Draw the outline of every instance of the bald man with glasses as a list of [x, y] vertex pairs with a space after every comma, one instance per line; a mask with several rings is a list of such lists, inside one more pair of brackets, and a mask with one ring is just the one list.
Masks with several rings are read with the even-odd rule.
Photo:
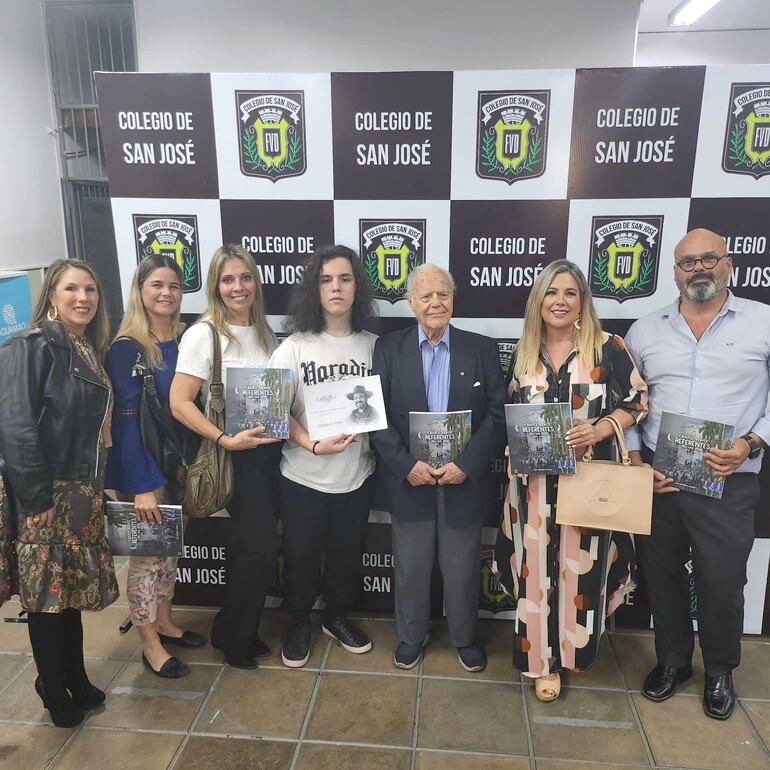
[[[758, 477], [764, 448], [770, 443], [770, 413], [767, 406], [770, 389], [770, 305], [737, 297], [727, 288], [733, 265], [723, 238], [707, 229], [689, 231], [674, 249], [674, 279], [681, 293], [676, 302], [635, 322], [624, 340], [649, 390], [649, 416], [640, 430], [640, 451], [632, 454], [636, 462], [652, 462], [663, 411], [735, 425], [735, 438], [730, 449], [711, 448], [705, 455], [707, 463], [726, 479], [721, 500], [678, 490], [664, 474], [655, 471], [652, 535], [635, 539], [649, 595], [654, 624], [657, 664], [646, 678], [642, 693], [655, 702], [672, 697], [678, 685], [691, 677], [694, 636], [690, 612], [689, 576], [684, 565], [692, 555], [698, 607], [698, 633], [706, 674], [703, 705], [707, 715], [721, 720], [730, 717], [736, 703], [731, 673], [740, 663], [747, 561], [753, 545], [755, 515], [760, 495]], [[638, 440], [631, 429], [631, 446]]]

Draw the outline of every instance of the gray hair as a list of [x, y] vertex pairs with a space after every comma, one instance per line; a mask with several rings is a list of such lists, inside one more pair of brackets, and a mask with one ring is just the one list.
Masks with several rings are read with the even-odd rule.
[[425, 271], [432, 271], [440, 273], [446, 280], [453, 296], [456, 292], [456, 283], [451, 273], [438, 265], [430, 263], [425, 263], [415, 268], [413, 272], [409, 274], [406, 286], [406, 297], [410, 298], [411, 296], [414, 278]]

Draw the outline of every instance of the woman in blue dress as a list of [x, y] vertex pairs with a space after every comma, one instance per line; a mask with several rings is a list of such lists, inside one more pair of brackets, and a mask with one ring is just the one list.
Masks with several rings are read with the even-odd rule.
[[[115, 408], [113, 420], [113, 448], [108, 461], [105, 487], [116, 490], [120, 498], [134, 502], [137, 519], [149, 522], [162, 520], [158, 505], [171, 501], [168, 490], [169, 479], [165, 478], [156, 460], [142, 443], [139, 419], [142, 357], [152, 371], [161, 403], [168, 405], [170, 385], [175, 373], [178, 353], [177, 340], [182, 330], [180, 315], [183, 281], [181, 269], [173, 259], [162, 255], [153, 255], [142, 260], [134, 274], [126, 312], [115, 341], [106, 355], [106, 368], [112, 381], [115, 394]], [[171, 611], [177, 561], [175, 557], [133, 556], [129, 558], [127, 589], [131, 618], [141, 637], [144, 664], [158, 676], [175, 679], [189, 672], [187, 666], [167, 651], [166, 646], [198, 647], [206, 644], [206, 639], [197, 633], [182, 630], [173, 622]]]

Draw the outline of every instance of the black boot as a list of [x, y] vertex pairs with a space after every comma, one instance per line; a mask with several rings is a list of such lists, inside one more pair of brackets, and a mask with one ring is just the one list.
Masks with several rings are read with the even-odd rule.
[[88, 678], [84, 663], [83, 650], [83, 633], [81, 613], [78, 609], [69, 608], [62, 611], [62, 640], [65, 658], [64, 677], [65, 685], [72, 695], [72, 699], [79, 708], [86, 710], [96, 708], [104, 703], [106, 696], [104, 692], [92, 684]]
[[61, 613], [28, 612], [28, 629], [33, 653], [39, 676], [35, 683], [35, 688], [41, 698], [44, 706], [49, 712], [55, 726], [68, 728], [80, 724], [84, 717], [83, 711], [77, 706], [68, 692], [64, 682], [64, 651], [62, 642], [63, 630]]

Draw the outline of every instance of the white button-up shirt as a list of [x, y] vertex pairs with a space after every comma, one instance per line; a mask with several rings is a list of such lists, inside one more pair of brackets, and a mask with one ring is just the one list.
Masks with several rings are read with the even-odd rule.
[[[770, 411], [768, 407], [768, 395], [770, 391], [770, 306], [729, 294], [727, 301], [700, 339], [696, 339], [679, 309], [679, 301], [636, 321], [625, 337], [625, 343], [649, 389], [649, 415], [639, 428], [633, 427], [626, 432], [630, 450], [639, 448], [639, 430], [644, 444], [654, 451], [663, 411], [734, 425], [736, 438], [753, 431], [770, 445]], [[738, 468], [739, 472], [760, 472], [762, 454], [757, 458], [747, 460]]]

